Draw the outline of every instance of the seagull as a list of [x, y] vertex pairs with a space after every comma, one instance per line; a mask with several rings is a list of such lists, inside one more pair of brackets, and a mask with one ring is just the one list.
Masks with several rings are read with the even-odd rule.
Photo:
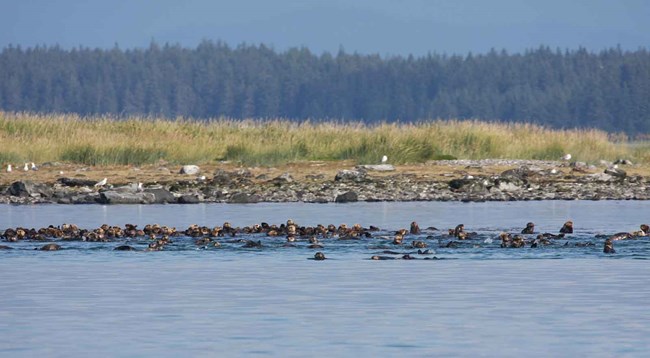
[[563, 156], [562, 159], [562, 160], [567, 161], [568, 161], [572, 158], [571, 154], [567, 154]]
[[10, 164], [8, 164], [6, 170], [8, 172], [12, 172], [12, 165]]
[[24, 163], [23, 171], [29, 171], [29, 163]]
[[32, 163], [31, 161], [31, 170], [36, 171], [38, 170], [38, 168], [33, 161]]
[[93, 186], [98, 187], [102, 187], [107, 184], [107, 178], [104, 178], [100, 181], [98, 182]]
[[388, 158], [386, 155], [383, 155], [382, 160], [381, 158], [381, 163], [383, 164], [387, 162]]

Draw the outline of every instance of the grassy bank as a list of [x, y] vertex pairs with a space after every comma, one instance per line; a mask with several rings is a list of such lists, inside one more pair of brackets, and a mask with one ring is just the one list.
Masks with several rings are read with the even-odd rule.
[[41, 115], [0, 113], [0, 163], [10, 163], [58, 161], [91, 165], [142, 164], [155, 163], [161, 159], [174, 163], [208, 163], [223, 160], [239, 162], [245, 165], [272, 165], [305, 160], [338, 160], [351, 159], [360, 164], [377, 163], [382, 155], [388, 155], [390, 162], [396, 164], [424, 162], [428, 160], [457, 158], [468, 159], [494, 158], [539, 159], [557, 160], [566, 153], [571, 153], [576, 160], [595, 162], [601, 159], [627, 158], [639, 162], [650, 162], [650, 145], [631, 146], [619, 138], [615, 143], [606, 132], [595, 130], [552, 130], [531, 124], [503, 124], [474, 121], [438, 121], [416, 124], [385, 124], [366, 126], [361, 124], [317, 123], [306, 122], [300, 124], [279, 120], [264, 122], [223, 120], [204, 122], [182, 120], [172, 121], [143, 118], [120, 120], [104, 117], [83, 118], [72, 115]]

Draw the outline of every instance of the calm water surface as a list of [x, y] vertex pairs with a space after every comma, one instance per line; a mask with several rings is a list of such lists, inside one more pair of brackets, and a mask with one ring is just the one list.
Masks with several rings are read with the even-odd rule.
[[[326, 244], [327, 261], [307, 260], [314, 252], [303, 247], [283, 248], [280, 240], [270, 241], [264, 250], [243, 250], [238, 244], [224, 245], [223, 249], [202, 250], [180, 239], [169, 252], [114, 252], [115, 243], [65, 243], [59, 252], [34, 251], [37, 243], [15, 243], [16, 250], [0, 251], [0, 356], [303, 356], [458, 356], [646, 356], [650, 348], [650, 303], [649, 240], [616, 241], [617, 255], [602, 255], [602, 234], [637, 230], [640, 223], [650, 223], [649, 202], [549, 202], [477, 203], [362, 203], [342, 205], [288, 204], [157, 206], [0, 206], [0, 229], [19, 226], [35, 227], [72, 222], [89, 229], [105, 223], [118, 225], [156, 223], [184, 228], [192, 224], [214, 226], [229, 221], [238, 227], [266, 221], [279, 224], [290, 218], [305, 226], [320, 223], [376, 225], [386, 230], [386, 241]], [[389, 241], [389, 231], [407, 227], [413, 219], [423, 227], [449, 228], [463, 222], [467, 230], [480, 232], [476, 240], [456, 249], [440, 248], [436, 239], [428, 241], [438, 260], [412, 260], [368, 261], [369, 256]], [[500, 249], [497, 242], [484, 242], [500, 231], [520, 231], [528, 220], [536, 222], [538, 231], [556, 232], [567, 219], [573, 219], [576, 229], [570, 245], [536, 249]], [[575, 247], [573, 242], [592, 242], [595, 246]]]

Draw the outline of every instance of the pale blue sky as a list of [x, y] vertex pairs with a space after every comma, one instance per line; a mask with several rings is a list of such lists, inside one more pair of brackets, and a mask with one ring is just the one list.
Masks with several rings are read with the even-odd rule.
[[318, 53], [325, 51], [337, 52], [341, 45], [347, 52], [376, 53], [383, 55], [422, 55], [428, 52], [449, 53], [485, 52], [492, 48], [518, 52], [543, 45], [573, 49], [582, 46], [595, 51], [620, 44], [625, 49], [635, 50], [640, 47], [650, 47], [650, 1], [640, 0], [459, 0], [451, 1], [429, 0], [392, 1], [388, 0], [276, 0], [211, 1], [207, 0], [57, 0], [0, 0], [0, 49], [10, 44], [25, 46], [58, 44], [66, 48], [78, 46], [110, 48], [117, 42], [121, 48], [146, 47], [152, 39], [160, 43], [171, 42], [193, 47], [203, 39], [221, 40], [233, 45], [244, 42], [256, 44], [265, 43], [279, 50], [303, 45]]

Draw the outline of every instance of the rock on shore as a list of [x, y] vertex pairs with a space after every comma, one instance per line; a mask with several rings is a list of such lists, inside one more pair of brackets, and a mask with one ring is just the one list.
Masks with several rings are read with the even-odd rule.
[[[133, 190], [121, 190], [130, 186], [102, 189], [93, 188], [92, 181], [63, 178], [53, 185], [28, 181], [17, 181], [6, 187], [0, 189], [0, 203], [28, 204], [35, 203], [88, 204], [149, 204], [153, 203], [184, 204], [204, 202], [241, 203], [276, 202], [310, 202], [314, 203], [370, 201], [489, 201], [534, 200], [605, 200], [622, 199], [650, 200], [650, 178], [641, 176], [629, 175], [623, 170], [611, 167], [597, 169], [586, 172], [583, 167], [565, 165], [555, 162], [529, 161], [507, 161], [519, 165], [497, 174], [473, 174], [444, 173], [436, 175], [418, 175], [399, 171], [375, 173], [362, 167], [351, 170], [341, 170], [333, 177], [312, 174], [298, 180], [289, 172], [270, 179], [263, 175], [253, 178], [250, 171], [244, 169], [231, 171], [217, 170], [212, 177], [204, 180], [180, 180], [162, 184], [145, 183], [142, 189], [138, 186]], [[485, 161], [465, 161], [454, 165], [463, 165], [480, 173]], [[435, 165], [448, 165], [443, 162]]]

